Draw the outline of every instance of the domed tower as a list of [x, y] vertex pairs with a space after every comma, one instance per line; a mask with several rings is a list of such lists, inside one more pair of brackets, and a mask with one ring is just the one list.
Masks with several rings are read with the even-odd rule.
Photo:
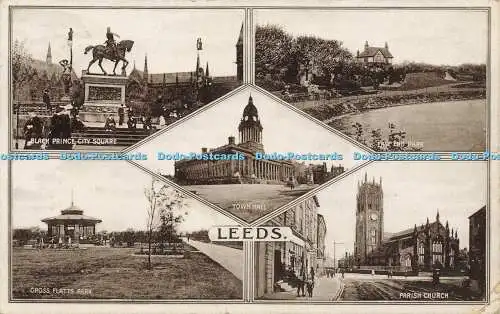
[[263, 152], [264, 151], [262, 143], [262, 132], [263, 128], [260, 122], [257, 109], [253, 103], [252, 97], [250, 95], [247, 106], [244, 108], [243, 115], [238, 128], [239, 132], [239, 141], [241, 146], [251, 149], [255, 151]]

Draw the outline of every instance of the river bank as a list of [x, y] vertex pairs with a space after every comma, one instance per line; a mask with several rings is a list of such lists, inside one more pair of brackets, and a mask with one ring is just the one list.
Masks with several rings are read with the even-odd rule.
[[371, 110], [356, 114], [348, 114], [330, 121], [328, 125], [351, 137], [355, 138], [369, 146], [373, 147], [373, 132], [380, 134], [380, 139], [389, 143], [390, 133], [405, 132], [405, 141], [418, 145], [421, 151], [481, 151], [486, 149], [486, 99], [460, 99], [452, 100], [421, 103], [411, 105], [407, 104]]
[[314, 117], [326, 123], [348, 116], [359, 114], [373, 110], [406, 105], [411, 105], [437, 102], [441, 102], [463, 100], [486, 99], [486, 89], [478, 89], [454, 90], [450, 89], [433, 93], [418, 93], [396, 94], [384, 94], [374, 95], [370, 97], [349, 97], [336, 99], [332, 101], [326, 101], [316, 106], [305, 108], [303, 110]]

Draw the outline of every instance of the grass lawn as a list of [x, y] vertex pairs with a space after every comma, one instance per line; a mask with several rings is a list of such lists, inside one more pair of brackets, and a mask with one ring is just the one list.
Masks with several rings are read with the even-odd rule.
[[318, 185], [302, 185], [298, 186], [293, 190], [283, 185], [263, 184], [226, 184], [224, 185], [195, 185], [185, 186], [185, 188], [196, 193], [202, 197], [228, 211], [246, 221], [250, 222], [265, 215], [278, 208], [292, 201]]
[[[153, 270], [146, 270], [147, 257], [132, 255], [139, 249], [125, 248], [92, 247], [85, 250], [57, 250], [53, 249], [35, 250], [19, 248], [14, 248], [12, 252], [12, 286], [14, 298], [86, 299], [242, 299], [242, 282], [231, 273], [200, 252], [191, 252], [183, 258], [171, 258], [159, 256], [152, 256]], [[40, 294], [35, 292], [34, 288], [44, 288]], [[52, 288], [61, 289], [56, 291]]]

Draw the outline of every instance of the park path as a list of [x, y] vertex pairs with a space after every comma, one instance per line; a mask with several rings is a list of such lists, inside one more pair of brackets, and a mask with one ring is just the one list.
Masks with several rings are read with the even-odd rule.
[[243, 250], [236, 249], [221, 245], [220, 245], [192, 240], [187, 241], [183, 238], [186, 243], [194, 247], [203, 253], [229, 271], [235, 275], [238, 279], [243, 280]]

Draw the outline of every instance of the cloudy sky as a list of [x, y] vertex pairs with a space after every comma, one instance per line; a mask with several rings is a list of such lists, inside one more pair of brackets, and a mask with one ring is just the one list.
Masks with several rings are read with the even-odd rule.
[[388, 41], [389, 49], [394, 57], [393, 62], [410, 61], [452, 65], [464, 63], [486, 63], [487, 53], [487, 11], [456, 10], [352, 10], [255, 10], [254, 22], [261, 25], [274, 24], [282, 26], [286, 31], [294, 35], [313, 35], [327, 39], [334, 39], [342, 41], [345, 47], [355, 54], [357, 49], [362, 51], [366, 40], [373, 46], [383, 47], [385, 42]]
[[468, 247], [469, 227], [468, 217], [487, 203], [486, 182], [487, 164], [480, 162], [381, 162], [370, 164], [318, 193], [318, 197], [320, 205], [319, 213], [324, 215], [327, 226], [326, 248], [333, 257], [333, 241], [344, 243], [337, 245], [336, 254], [338, 258], [343, 256], [345, 251], [353, 252], [355, 237], [355, 217], [357, 182], [363, 180], [366, 173], [370, 182], [374, 178], [377, 183], [382, 176], [384, 216], [384, 232], [393, 233], [424, 224], [428, 216], [430, 222], [434, 222], [438, 208], [440, 215], [440, 220], [444, 225], [448, 219], [450, 228], [457, 229], [461, 248]]
[[[352, 158], [354, 152], [360, 152], [351, 143], [285, 106], [263, 95], [252, 88], [248, 88], [243, 91], [211, 107], [176, 127], [162, 134], [135, 150], [139, 152], [146, 153], [150, 156], [148, 160], [138, 162], [151, 169], [159, 170], [164, 174], [174, 174], [174, 161], [157, 160], [156, 156], [157, 152], [191, 152], [200, 153], [202, 147], [215, 148], [228, 144], [228, 136], [234, 136], [238, 144], [238, 126], [242, 117], [243, 110], [248, 103], [249, 96], [252, 96], [254, 105], [256, 106], [263, 129], [263, 144], [265, 153], [279, 152], [314, 153], [336, 153], [343, 154], [344, 160], [327, 162], [328, 167], [340, 164], [350, 169], [359, 163]], [[321, 161], [307, 163], [323, 163]]]
[[[66, 161], [51, 160], [47, 161], [21, 161], [13, 162], [12, 175], [13, 179], [12, 218], [12, 224], [14, 228], [37, 226], [47, 228], [41, 219], [59, 215], [61, 210], [71, 206], [71, 191], [74, 190], [74, 204], [84, 210], [84, 214], [90, 216], [102, 219], [102, 223], [97, 225], [97, 230], [118, 231], [123, 231], [130, 227], [136, 230], [144, 230], [146, 226], [148, 202], [144, 194], [144, 189], [151, 186], [151, 176], [126, 162], [120, 161]], [[185, 210], [185, 220], [179, 227], [179, 231], [193, 231], [203, 229], [208, 229], [214, 225], [236, 225], [232, 220], [193, 199], [187, 199]]]
[[[82, 69], [86, 69], [91, 57], [82, 53], [87, 45], [103, 44], [106, 39], [105, 34], [108, 26], [123, 39], [135, 40], [133, 50], [125, 56], [130, 62], [129, 70], [132, 70], [134, 59], [139, 70], [143, 69], [145, 55], [147, 52], [149, 73], [177, 72], [194, 70], [196, 63], [196, 40], [199, 36], [203, 42], [203, 50], [200, 56], [203, 67], [208, 60], [211, 75], [236, 75], [236, 52], [235, 47], [245, 13], [241, 10], [180, 10], [158, 9], [88, 9], [14, 9], [13, 14], [12, 40], [24, 41], [26, 48], [33, 58], [45, 60], [49, 41], [51, 45], [53, 62], [69, 58], [67, 35], [69, 28], [73, 28], [73, 56], [75, 70], [79, 76]], [[110, 61], [104, 61], [102, 66], [110, 71], [113, 65]], [[97, 65], [90, 70], [97, 71]]]

